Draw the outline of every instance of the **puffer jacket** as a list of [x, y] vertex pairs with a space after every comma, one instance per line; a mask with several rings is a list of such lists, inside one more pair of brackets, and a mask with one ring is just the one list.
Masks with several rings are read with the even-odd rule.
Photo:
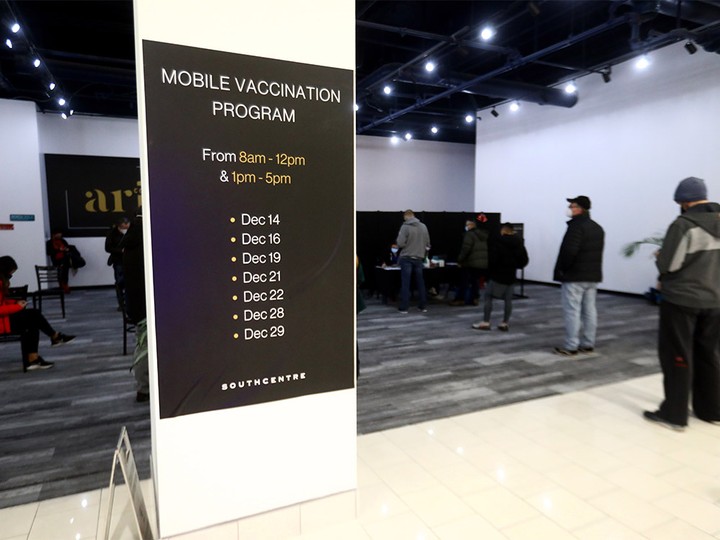
[[600, 225], [593, 221], [587, 212], [574, 217], [567, 223], [568, 227], [562, 242], [554, 271], [554, 280], [561, 282], [591, 282], [598, 283], [602, 281], [602, 265], [604, 245], [604, 231]]
[[488, 245], [488, 231], [484, 229], [480, 229], [476, 227], [466, 232], [464, 236], [460, 253], [458, 256], [457, 262], [463, 267], [481, 269], [487, 269], [489, 264]]
[[663, 298], [673, 304], [704, 309], [720, 308], [720, 206], [716, 203], [703, 203], [690, 208], [671, 224], [665, 236], [661, 250], [656, 260], [656, 264], [659, 271]]

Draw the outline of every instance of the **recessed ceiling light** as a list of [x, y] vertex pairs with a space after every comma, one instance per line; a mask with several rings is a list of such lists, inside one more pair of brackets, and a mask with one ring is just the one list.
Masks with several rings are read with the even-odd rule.
[[495, 34], [495, 32], [493, 28], [489, 26], [485, 26], [481, 31], [480, 36], [483, 41], [487, 41], [491, 39]]

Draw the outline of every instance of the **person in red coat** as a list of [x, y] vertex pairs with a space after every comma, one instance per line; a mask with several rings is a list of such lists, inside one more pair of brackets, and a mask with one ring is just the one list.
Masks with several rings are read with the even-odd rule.
[[48, 369], [53, 367], [55, 363], [44, 360], [38, 353], [39, 335], [40, 331], [50, 337], [52, 346], [57, 346], [72, 341], [76, 337], [55, 331], [38, 309], [28, 308], [26, 300], [19, 300], [7, 297], [11, 277], [17, 269], [17, 264], [11, 256], [1, 256], [0, 261], [0, 334], [16, 334], [20, 336], [23, 361], [23, 371], [28, 371]]
[[69, 270], [71, 265], [70, 252], [70, 247], [68, 243], [63, 237], [63, 232], [59, 229], [54, 229], [51, 234], [51, 238], [46, 243], [46, 253], [50, 258], [52, 265], [59, 268], [59, 282], [65, 293], [70, 293], [69, 282]]

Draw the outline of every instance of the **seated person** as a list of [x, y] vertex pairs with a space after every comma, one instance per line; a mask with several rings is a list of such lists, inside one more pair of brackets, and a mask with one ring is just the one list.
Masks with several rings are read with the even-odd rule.
[[383, 258], [382, 265], [383, 267], [390, 266], [398, 266], [399, 262], [399, 248], [397, 244], [393, 243], [390, 247], [389, 251], [387, 252]]
[[50, 338], [52, 347], [72, 341], [75, 337], [55, 331], [39, 310], [28, 308], [26, 300], [16, 300], [7, 297], [11, 277], [17, 269], [17, 264], [11, 256], [1, 256], [0, 261], [0, 334], [15, 334], [20, 335], [24, 371], [48, 369], [54, 366], [53, 362], [46, 361], [38, 355], [39, 334], [40, 330]]
[[60, 285], [66, 294], [70, 292], [69, 284], [70, 254], [70, 247], [68, 243], [63, 237], [63, 230], [56, 228], [52, 230], [51, 238], [46, 243], [46, 252], [50, 259], [52, 265], [59, 268], [60, 272], [59, 279]]

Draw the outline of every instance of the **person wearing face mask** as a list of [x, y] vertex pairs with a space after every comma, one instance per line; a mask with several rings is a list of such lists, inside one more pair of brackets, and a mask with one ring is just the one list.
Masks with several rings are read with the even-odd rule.
[[698, 419], [720, 425], [720, 204], [707, 201], [707, 190], [704, 180], [691, 176], [680, 182], [673, 198], [681, 206], [681, 215], [669, 226], [656, 260], [663, 297], [660, 307], [658, 354], [663, 376], [664, 399], [657, 411], [643, 411], [645, 419], [681, 432], [688, 423], [688, 407], [691, 394], [693, 412]]
[[69, 281], [69, 270], [71, 265], [70, 252], [70, 247], [68, 243], [63, 237], [63, 230], [55, 227], [51, 232], [51, 237], [46, 243], [46, 252], [50, 259], [52, 265], [59, 268], [59, 279], [60, 285], [66, 294], [70, 294]]
[[41, 332], [48, 336], [53, 347], [74, 341], [75, 336], [64, 334], [55, 330], [45, 318], [39, 310], [27, 307], [27, 301], [14, 299], [9, 297], [10, 281], [18, 266], [14, 259], [9, 256], [1, 256], [0, 261], [0, 334], [14, 334], [20, 336], [23, 367], [23, 372], [49, 369], [53, 367], [55, 363], [44, 360], [38, 353], [39, 341], [39, 336]]
[[399, 248], [397, 244], [393, 243], [390, 247], [389, 253], [387, 255], [383, 263], [384, 266], [397, 266], [399, 263]]
[[107, 266], [112, 266], [114, 274], [114, 279], [118, 296], [118, 303], [120, 307], [123, 300], [124, 288], [124, 280], [122, 259], [123, 249], [121, 243], [130, 225], [130, 220], [124, 216], [117, 220], [106, 237], [105, 244], [105, 251], [109, 254], [107, 262]]
[[596, 299], [598, 283], [602, 281], [602, 266], [604, 243], [604, 231], [600, 225], [590, 218], [591, 200], [586, 196], [582, 195], [575, 198], [569, 198], [567, 230], [562, 241], [554, 272], [554, 280], [561, 282], [561, 294], [564, 317], [565, 339], [563, 346], [554, 348], [554, 353], [563, 356], [576, 356], [578, 352], [589, 353], [594, 352], [597, 327]]
[[453, 306], [478, 305], [479, 287], [480, 279], [486, 276], [488, 265], [488, 244], [489, 232], [483, 228], [479, 228], [473, 219], [467, 219], [465, 223], [465, 232], [460, 252], [457, 259], [461, 272], [461, 279], [454, 300], [449, 303]]

